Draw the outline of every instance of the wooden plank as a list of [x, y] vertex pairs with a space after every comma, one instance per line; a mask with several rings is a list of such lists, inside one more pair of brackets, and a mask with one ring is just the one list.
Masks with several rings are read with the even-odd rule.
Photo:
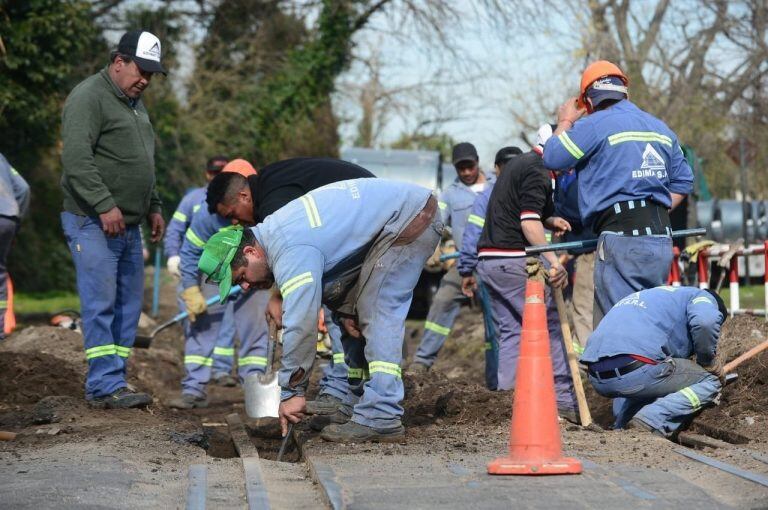
[[733, 446], [731, 444], [708, 436], [687, 432], [681, 432], [678, 437], [679, 442], [685, 446], [697, 448], [702, 448], [706, 447], [715, 448], [729, 448]]
[[206, 506], [207, 482], [207, 466], [204, 464], [193, 464], [189, 466], [187, 495], [186, 500], [186, 510], [205, 510]]
[[252, 443], [239, 414], [235, 413], [232, 413], [226, 416], [226, 421], [238, 455], [242, 458], [249, 457], [254, 457], [258, 458], [258, 451]]

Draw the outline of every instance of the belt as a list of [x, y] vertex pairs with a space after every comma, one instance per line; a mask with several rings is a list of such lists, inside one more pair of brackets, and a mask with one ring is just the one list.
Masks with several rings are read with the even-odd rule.
[[618, 367], [610, 370], [600, 371], [596, 371], [591, 369], [588, 369], [589, 374], [599, 379], [608, 379], [617, 377], [631, 372], [647, 364], [638, 360], [633, 360], [633, 361], [621, 367]]

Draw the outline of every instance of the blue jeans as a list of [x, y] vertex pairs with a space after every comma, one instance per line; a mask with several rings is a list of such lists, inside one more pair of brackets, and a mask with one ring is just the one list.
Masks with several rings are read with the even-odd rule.
[[[362, 289], [357, 304], [358, 322], [363, 338], [355, 339], [343, 336], [342, 341], [350, 371], [350, 387], [352, 392], [361, 398], [354, 408], [353, 421], [366, 426], [380, 428], [395, 428], [400, 426], [403, 409], [400, 404], [405, 395], [400, 366], [405, 332], [405, 322], [413, 295], [413, 290], [419, 279], [423, 266], [436, 247], [442, 231], [442, 223], [436, 220], [411, 244], [391, 247], [379, 258], [373, 271]], [[353, 370], [361, 370], [360, 378], [353, 377]], [[367, 372], [371, 379], [364, 379]]]
[[595, 319], [594, 327], [614, 304], [632, 293], [666, 284], [673, 257], [671, 237], [662, 236], [644, 236], [634, 237], [603, 233], [599, 237], [595, 260], [594, 277], [596, 306], [594, 310]]
[[715, 401], [719, 394], [721, 385], [718, 379], [691, 360], [678, 358], [671, 358], [655, 365], [647, 364], [627, 374], [607, 379], [600, 379], [590, 374], [588, 379], [598, 393], [604, 396], [613, 398], [614, 428], [623, 428], [634, 417], [668, 437], [675, 432], [689, 417], [705, 406]]
[[125, 378], [126, 364], [134, 342], [143, 300], [144, 270], [140, 232], [138, 225], [127, 225], [125, 234], [115, 237], [106, 237], [98, 217], [79, 216], [68, 212], [62, 212], [61, 219], [64, 234], [74, 260], [78, 293], [80, 298], [85, 350], [88, 366], [85, 391], [87, 399], [104, 397], [127, 385]]

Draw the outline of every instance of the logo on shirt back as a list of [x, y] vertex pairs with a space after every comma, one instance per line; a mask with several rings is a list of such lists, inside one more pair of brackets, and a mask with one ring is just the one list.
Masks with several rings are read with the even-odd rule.
[[639, 170], [632, 170], [632, 178], [641, 178], [655, 177], [658, 179], [664, 179], [667, 175], [665, 162], [661, 155], [656, 151], [650, 143], [647, 143], [643, 154], [643, 161]]

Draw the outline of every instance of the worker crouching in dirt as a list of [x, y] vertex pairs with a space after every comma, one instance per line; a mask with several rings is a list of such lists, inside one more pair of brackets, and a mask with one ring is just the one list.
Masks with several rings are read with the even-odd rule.
[[436, 218], [437, 202], [429, 190], [409, 184], [377, 179], [356, 179], [323, 186], [291, 202], [251, 229], [223, 231], [212, 237], [206, 245], [199, 268], [220, 285], [220, 294], [225, 297], [233, 283], [249, 288], [266, 288], [276, 282], [283, 296], [283, 348], [282, 365], [278, 379], [283, 393], [279, 413], [285, 435], [288, 422], [298, 423], [305, 413], [305, 394], [315, 357], [316, 319], [322, 303], [328, 306], [345, 329], [344, 348], [350, 370], [361, 370], [359, 384], [351, 384], [353, 392], [360, 396], [348, 422], [330, 424], [321, 431], [323, 439], [341, 442], [398, 440], [405, 433], [401, 422], [404, 391], [400, 365], [406, 317], [422, 267], [437, 245], [443, 228], [442, 222]]
[[691, 287], [661, 286], [632, 294], [621, 300], [610, 310], [590, 337], [581, 361], [588, 366], [589, 380], [597, 392], [604, 396], [613, 398], [614, 428], [637, 427], [668, 437], [672, 436], [702, 408], [714, 402], [719, 394], [724, 377], [722, 365], [716, 361], [716, 350], [721, 328], [727, 314], [723, 301], [715, 292]]

